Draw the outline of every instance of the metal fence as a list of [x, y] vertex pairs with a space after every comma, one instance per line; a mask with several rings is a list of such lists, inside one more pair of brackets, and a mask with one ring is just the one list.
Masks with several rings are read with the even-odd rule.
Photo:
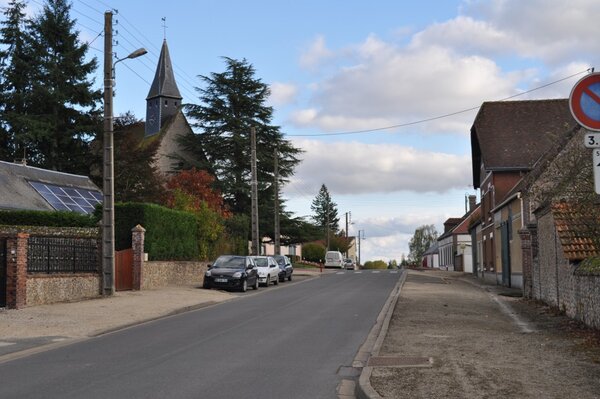
[[100, 271], [99, 240], [95, 238], [75, 238], [53, 237], [45, 237], [31, 236], [29, 238], [27, 256], [27, 273], [44, 273], [48, 274], [57, 273], [95, 273]]

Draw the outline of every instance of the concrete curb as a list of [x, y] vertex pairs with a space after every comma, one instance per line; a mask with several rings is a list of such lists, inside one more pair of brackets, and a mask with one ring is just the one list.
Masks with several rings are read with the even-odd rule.
[[374, 368], [367, 366], [369, 358], [374, 355], [378, 355], [388, 331], [390, 321], [401, 292], [402, 287], [406, 280], [408, 270], [404, 269], [402, 275], [390, 295], [377, 318], [376, 322], [365, 341], [359, 350], [355, 358], [354, 363], [354, 367], [363, 367], [355, 390], [355, 396], [359, 399], [379, 399], [381, 397], [370, 384], [370, 377]]

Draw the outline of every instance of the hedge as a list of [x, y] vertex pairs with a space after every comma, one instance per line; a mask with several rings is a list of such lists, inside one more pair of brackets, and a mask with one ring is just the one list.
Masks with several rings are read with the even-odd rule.
[[64, 227], [98, 227], [98, 219], [91, 215], [87, 215], [69, 211], [45, 211], [23, 210], [0, 210], [0, 225], [35, 226]]
[[139, 224], [146, 228], [144, 247], [149, 256], [149, 260], [195, 260], [199, 259], [198, 231], [196, 219], [193, 214], [174, 210], [153, 204], [131, 203], [116, 203], [115, 208], [115, 250], [131, 248], [131, 229]]

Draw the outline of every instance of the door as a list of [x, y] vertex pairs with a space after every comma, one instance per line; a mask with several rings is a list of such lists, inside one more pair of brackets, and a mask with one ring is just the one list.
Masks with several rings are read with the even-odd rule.
[[7, 279], [6, 244], [6, 239], [0, 237], [0, 307], [6, 307], [6, 290]]
[[502, 271], [502, 285], [509, 287], [511, 287], [511, 276], [510, 253], [509, 226], [509, 223], [503, 222], [501, 225], [501, 249]]
[[115, 291], [133, 290], [133, 249], [127, 249], [125, 250], [115, 252]]

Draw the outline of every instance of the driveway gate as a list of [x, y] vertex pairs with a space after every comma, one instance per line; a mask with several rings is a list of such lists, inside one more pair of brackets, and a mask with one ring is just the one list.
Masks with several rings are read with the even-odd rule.
[[115, 252], [115, 291], [133, 290], [133, 250], [132, 248], [124, 250]]

